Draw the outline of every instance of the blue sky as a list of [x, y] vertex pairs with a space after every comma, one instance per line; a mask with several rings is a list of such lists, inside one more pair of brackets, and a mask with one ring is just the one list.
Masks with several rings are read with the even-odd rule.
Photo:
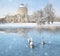
[[57, 16], [60, 16], [60, 5], [59, 7], [60, 3], [60, 0], [0, 0], [0, 17], [2, 17], [8, 14], [15, 14], [17, 10], [21, 3], [22, 4], [23, 3], [24, 4], [28, 7], [29, 13], [30, 14], [34, 13], [32, 12], [38, 10], [39, 10], [45, 7], [46, 5], [46, 4], [50, 3], [54, 5], [53, 6], [55, 10]]

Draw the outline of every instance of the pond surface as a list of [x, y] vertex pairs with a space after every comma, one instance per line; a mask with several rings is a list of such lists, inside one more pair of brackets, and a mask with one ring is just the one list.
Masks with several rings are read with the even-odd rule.
[[[60, 30], [53, 31], [51, 30], [31, 30], [27, 32], [23, 34], [23, 33], [18, 34], [14, 33], [1, 33], [0, 31], [0, 56], [60, 56]], [[30, 48], [27, 40], [30, 38], [32, 38], [34, 42], [35, 48], [33, 49]], [[41, 42], [42, 37], [44, 37], [44, 40], [46, 44], [43, 46], [40, 44]]]

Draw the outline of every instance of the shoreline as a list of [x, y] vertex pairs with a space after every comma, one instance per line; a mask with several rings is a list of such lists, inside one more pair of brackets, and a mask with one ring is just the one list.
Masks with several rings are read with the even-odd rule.
[[10, 23], [0, 24], [0, 30], [8, 30], [21, 29], [50, 29], [55, 30], [56, 29], [60, 29], [60, 22], [55, 22], [52, 24], [40, 24], [42, 25], [35, 23]]

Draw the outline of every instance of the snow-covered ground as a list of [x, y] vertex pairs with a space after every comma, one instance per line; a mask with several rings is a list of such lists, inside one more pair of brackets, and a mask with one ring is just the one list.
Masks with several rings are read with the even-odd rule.
[[0, 24], [0, 29], [3, 28], [3, 29], [6, 28], [31, 28], [41, 26], [39, 27], [44, 26], [45, 28], [45, 26], [49, 27], [50, 26], [60, 26], [60, 22], [55, 22], [52, 24], [46, 24], [48, 23], [40, 25], [39, 25], [36, 23], [10, 23], [6, 24], [8, 23], [4, 24]]
[[49, 25], [56, 26], [60, 26], [60, 22], [53, 22], [53, 25], [52, 23], [48, 24], [47, 23], [44, 25]]
[[0, 24], [0, 28], [32, 28], [37, 26], [37, 23], [7, 23], [9, 24], [5, 23], [7, 24]]
[[48, 24], [47, 23], [44, 25], [41, 26], [48, 26], [46, 27], [51, 26], [58, 26], [56, 27], [60, 26], [60, 22], [53, 22], [53, 25], [52, 23]]

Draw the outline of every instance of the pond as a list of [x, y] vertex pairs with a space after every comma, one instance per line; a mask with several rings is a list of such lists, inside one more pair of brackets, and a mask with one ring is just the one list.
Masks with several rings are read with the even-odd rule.
[[[25, 33], [19, 33], [21, 34], [13, 33], [1, 33], [0, 31], [0, 56], [59, 56], [60, 54], [60, 30], [53, 30], [55, 31], [51, 30], [37, 30], [33, 29], [35, 30], [31, 30]], [[28, 40], [30, 38], [32, 38], [34, 42], [35, 47], [32, 49], [29, 47]], [[42, 37], [44, 37], [44, 40], [46, 44], [43, 46], [40, 44], [41, 42]]]

